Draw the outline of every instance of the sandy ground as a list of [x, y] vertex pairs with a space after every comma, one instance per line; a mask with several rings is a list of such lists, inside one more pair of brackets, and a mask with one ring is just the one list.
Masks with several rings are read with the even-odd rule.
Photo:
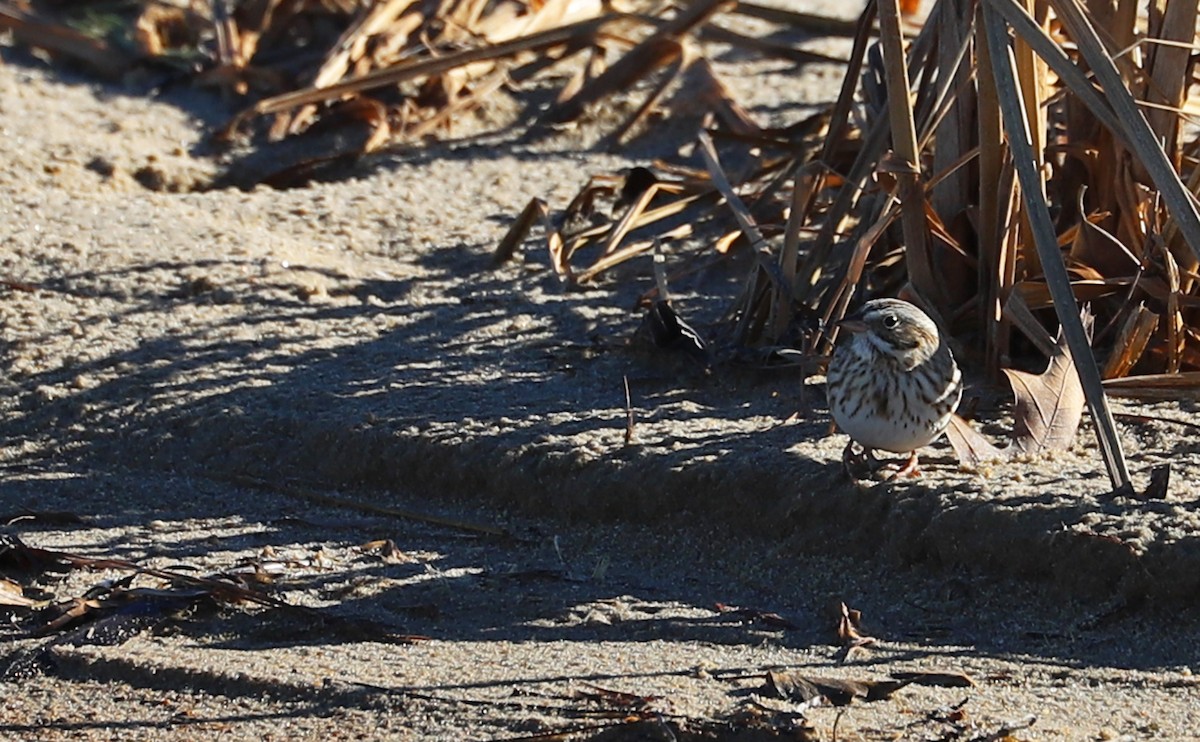
[[[56, 73], [7, 48], [0, 69], [0, 255], [3, 385], [0, 511], [71, 512], [79, 521], [14, 520], [4, 531], [30, 545], [210, 575], [252, 563], [276, 568], [275, 595], [319, 613], [199, 604], [182, 613], [163, 612], [122, 643], [30, 637], [24, 612], [5, 623], [0, 736], [17, 739], [505, 739], [617, 723], [608, 689], [646, 696], [637, 712], [654, 721], [607, 738], [660, 739], [670, 723], [680, 738], [719, 738], [715, 720], [798, 711], [764, 687], [764, 672], [777, 667], [816, 676], [875, 681], [912, 669], [967, 673], [974, 687], [905, 686], [888, 699], [805, 712], [819, 739], [885, 739], [1040, 739], [1191, 738], [1200, 727], [1199, 640], [1192, 611], [1200, 584], [1199, 465], [1191, 405], [1124, 406], [1123, 438], [1140, 486], [1156, 463], [1175, 465], [1170, 496], [1150, 503], [1111, 497], [1089, 429], [1074, 449], [1048, 461], [1015, 463], [984, 472], [958, 471], [946, 447], [934, 448], [918, 482], [855, 486], [840, 473], [841, 438], [830, 436], [818, 378], [805, 389], [792, 372], [697, 374], [629, 344], [640, 318], [629, 310], [649, 271], [586, 291], [564, 292], [533, 242], [518, 261], [494, 270], [490, 250], [532, 196], [562, 207], [586, 177], [645, 161], [589, 150], [584, 133], [526, 146], [503, 140], [389, 155], [365, 164], [348, 179], [285, 191], [191, 190], [219, 172], [203, 145], [203, 128], [229, 113], [215, 99], [183, 90], [156, 97]], [[120, 570], [37, 575], [8, 566], [3, 573], [53, 600], [75, 598]], [[875, 644], [840, 658], [836, 605], [860, 609]], [[386, 506], [483, 526], [483, 531], [385, 515]], [[687, 285], [678, 287], [700, 325], [714, 318], [721, 302], [687, 298]], [[623, 378], [629, 378], [637, 441], [626, 446]], [[759, 115], [794, 121], [805, 110], [757, 101]], [[814, 101], [837, 79], [819, 70], [806, 83]], [[733, 291], [737, 267], [704, 279]], [[381, 641], [395, 632], [429, 637], [411, 644]], [[777, 613], [783, 623], [721, 606]], [[372, 543], [389, 538], [397, 548], [383, 556]], [[739, 84], [761, 93], [749, 71]]]

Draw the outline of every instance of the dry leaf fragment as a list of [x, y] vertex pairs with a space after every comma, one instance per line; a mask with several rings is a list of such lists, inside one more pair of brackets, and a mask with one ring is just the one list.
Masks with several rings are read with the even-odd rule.
[[1126, 376], [1142, 357], [1159, 323], [1159, 315], [1146, 308], [1144, 303], [1140, 303], [1129, 311], [1114, 344], [1110, 355], [1103, 369], [1102, 376], [1106, 380]]
[[717, 602], [714, 607], [723, 614], [733, 614], [744, 617], [752, 621], [759, 621], [772, 628], [791, 630], [798, 628], [794, 623], [784, 618], [779, 613], [753, 608], [743, 608]]
[[52, 611], [55, 615], [50, 621], [38, 627], [31, 633], [35, 636], [45, 636], [62, 630], [69, 625], [77, 622], [101, 608], [101, 601], [93, 599], [73, 598], [62, 602], [52, 607]]
[[416, 559], [399, 548], [393, 539], [380, 539], [365, 543], [358, 548], [362, 553], [374, 553], [381, 557], [385, 562], [393, 564], [402, 563], [410, 563], [416, 561]]
[[655, 702], [662, 700], [663, 696], [655, 695], [644, 695], [619, 691], [588, 683], [583, 683], [588, 690], [576, 691], [574, 695], [579, 698], [600, 703], [610, 707], [623, 709], [650, 710]]

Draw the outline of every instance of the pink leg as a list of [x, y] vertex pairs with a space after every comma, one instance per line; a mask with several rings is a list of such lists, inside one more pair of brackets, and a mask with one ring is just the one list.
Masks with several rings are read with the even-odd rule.
[[921, 474], [919, 466], [917, 452], [913, 451], [903, 466], [894, 473], [891, 478], [915, 477]]

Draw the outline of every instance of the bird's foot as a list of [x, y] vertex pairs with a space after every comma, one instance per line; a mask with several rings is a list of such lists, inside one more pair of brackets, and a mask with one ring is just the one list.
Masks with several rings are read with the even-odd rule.
[[919, 465], [917, 451], [912, 451], [905, 463], [897, 470], [887, 475], [885, 479], [889, 480], [920, 476], [921, 472]]
[[870, 478], [887, 481], [921, 476], [921, 472], [917, 453], [913, 451], [908, 457], [899, 467], [893, 469], [894, 465], [879, 461], [873, 454], [871, 449], [864, 447], [860, 450], [856, 450], [855, 444], [851, 440], [843, 451], [843, 466], [847, 476], [856, 481], [866, 478]]

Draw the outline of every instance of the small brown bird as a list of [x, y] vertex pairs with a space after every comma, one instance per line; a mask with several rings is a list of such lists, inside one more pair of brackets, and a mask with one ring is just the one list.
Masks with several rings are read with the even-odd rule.
[[[838, 323], [840, 328], [854, 334], [836, 347], [827, 372], [827, 394], [831, 413], [839, 428], [851, 438], [842, 457], [848, 468], [854, 460], [871, 457], [872, 448], [910, 455], [907, 461], [893, 476], [911, 476], [919, 473], [917, 450], [929, 444], [944, 432], [962, 397], [962, 378], [948, 345], [942, 340], [936, 324], [916, 306], [898, 299], [876, 299]], [[853, 451], [855, 441], [865, 449], [861, 456]]]

